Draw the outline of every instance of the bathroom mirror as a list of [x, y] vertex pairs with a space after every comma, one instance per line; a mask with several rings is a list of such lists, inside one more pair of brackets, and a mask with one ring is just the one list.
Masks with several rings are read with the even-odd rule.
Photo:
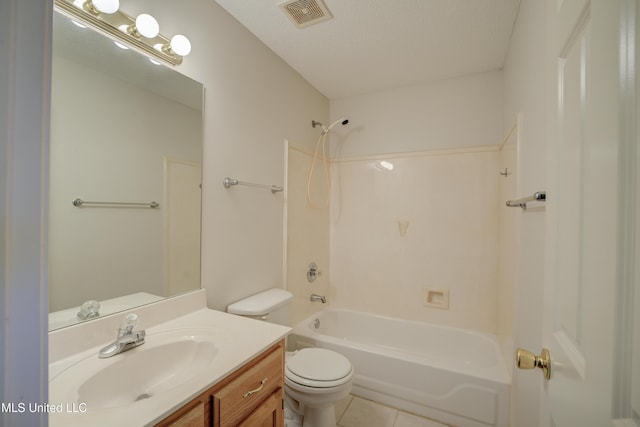
[[[200, 288], [200, 228], [203, 85], [167, 66], [151, 62], [147, 57], [131, 49], [121, 49], [109, 38], [90, 28], [82, 27], [56, 11], [53, 23], [53, 35], [49, 223], [49, 330], [78, 323], [77, 314], [85, 301], [96, 300], [100, 303], [99, 315], [103, 316]], [[80, 198], [84, 203], [71, 203]]]

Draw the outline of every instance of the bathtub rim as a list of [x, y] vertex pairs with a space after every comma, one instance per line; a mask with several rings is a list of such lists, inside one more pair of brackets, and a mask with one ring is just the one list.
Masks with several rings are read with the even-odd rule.
[[[371, 352], [378, 351], [390, 356], [399, 356], [411, 362], [425, 364], [425, 361], [433, 362], [440, 369], [459, 374], [468, 375], [485, 380], [493, 381], [511, 386], [512, 378], [503, 355], [497, 335], [446, 325], [441, 325], [428, 322], [406, 319], [363, 311], [346, 308], [328, 306], [306, 318], [294, 325], [290, 334], [315, 341], [326, 341], [335, 345], [348, 346]], [[482, 338], [490, 343], [496, 360], [496, 366], [491, 367], [491, 375], [487, 375], [487, 371], [481, 373], [478, 368], [470, 369], [462, 369], [442, 364], [437, 360], [425, 358], [410, 352], [404, 351], [394, 348], [359, 342], [316, 332], [313, 328], [313, 321], [325, 312], [345, 312], [374, 317], [385, 320], [405, 322], [417, 325], [424, 325], [445, 331], [453, 331], [462, 335], [467, 335]]]

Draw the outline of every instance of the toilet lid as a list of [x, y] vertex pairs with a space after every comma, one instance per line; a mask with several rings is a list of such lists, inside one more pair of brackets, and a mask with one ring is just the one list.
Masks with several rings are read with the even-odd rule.
[[349, 360], [340, 354], [328, 349], [318, 348], [306, 348], [299, 351], [287, 362], [286, 366], [288, 370], [299, 377], [315, 381], [334, 381], [348, 376], [352, 370], [352, 366]]

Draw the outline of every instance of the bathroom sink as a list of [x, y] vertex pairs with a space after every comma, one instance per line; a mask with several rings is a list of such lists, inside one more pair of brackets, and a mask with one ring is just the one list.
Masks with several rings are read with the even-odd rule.
[[99, 359], [97, 352], [71, 365], [52, 378], [49, 385], [50, 395], [60, 402], [73, 402], [86, 405], [86, 409], [95, 409], [119, 407], [129, 405], [158, 396], [186, 384], [206, 372], [213, 364], [218, 354], [213, 335], [205, 330], [179, 329], [147, 335], [145, 344], [128, 351], [106, 359]]

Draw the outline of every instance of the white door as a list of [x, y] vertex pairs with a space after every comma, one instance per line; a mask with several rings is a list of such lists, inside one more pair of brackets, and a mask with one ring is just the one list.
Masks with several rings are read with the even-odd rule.
[[549, 46], [553, 61], [554, 97], [550, 112], [549, 159], [549, 186], [547, 196], [547, 244], [545, 272], [543, 322], [543, 344], [549, 351], [551, 359], [551, 379], [543, 380], [540, 426], [573, 427], [610, 427], [615, 414], [616, 383], [617, 307], [619, 259], [625, 256], [618, 228], [620, 215], [624, 209], [619, 196], [620, 124], [620, 76], [619, 65], [621, 8], [626, 0], [549, 0]]

